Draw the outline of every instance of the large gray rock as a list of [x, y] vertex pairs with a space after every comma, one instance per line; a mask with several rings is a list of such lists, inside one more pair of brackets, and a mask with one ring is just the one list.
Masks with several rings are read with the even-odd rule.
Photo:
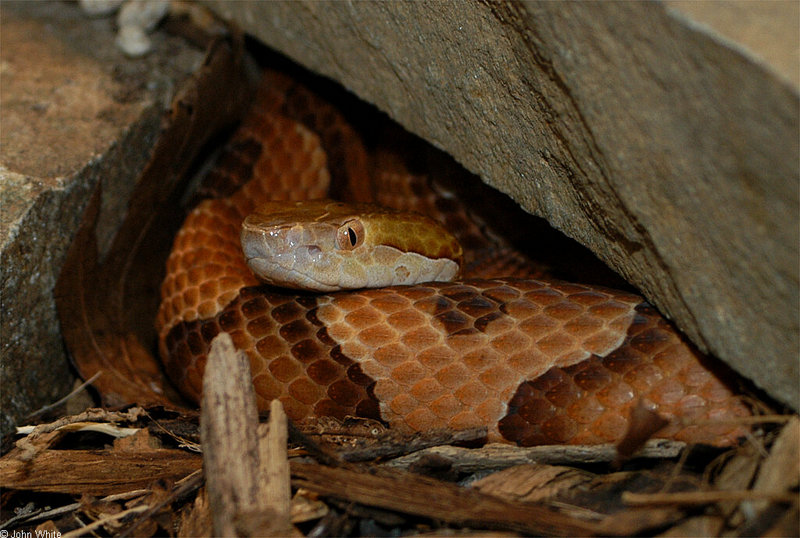
[[[780, 400], [798, 409], [798, 114], [797, 71], [776, 71], [729, 36], [725, 40], [665, 5], [648, 3], [458, 2], [232, 2], [207, 0], [207, 4], [267, 44], [313, 70], [330, 77], [388, 113], [401, 124], [451, 154], [467, 168], [588, 247], [640, 289], [700, 347], [720, 357]], [[782, 41], [791, 58], [797, 46], [795, 7], [785, 3], [777, 16], [793, 21]]]
[[0, 98], [2, 113], [0, 180], [0, 372], [0, 433], [7, 434], [18, 419], [65, 394], [74, 380], [63, 346], [53, 292], [64, 258], [92, 192], [102, 182], [102, 201], [97, 229], [99, 250], [102, 257], [126, 211], [128, 197], [160, 130], [163, 111], [171, 97], [176, 81], [190, 74], [202, 59], [202, 52], [187, 47], [181, 39], [156, 36], [155, 43], [161, 55], [145, 60], [128, 61], [115, 47], [113, 19], [89, 20], [75, 6], [61, 2], [3, 2], [2, 7], [1, 50], [2, 90]]

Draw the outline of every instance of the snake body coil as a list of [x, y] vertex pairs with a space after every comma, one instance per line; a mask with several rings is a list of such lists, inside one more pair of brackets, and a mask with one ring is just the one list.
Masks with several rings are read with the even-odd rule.
[[[416, 177], [386, 169], [366, 181], [368, 157], [354, 132], [332, 107], [282, 75], [266, 73], [255, 107], [228, 147], [207, 185], [218, 197], [203, 201], [189, 214], [175, 241], [167, 266], [158, 319], [160, 351], [170, 377], [187, 397], [198, 400], [211, 339], [224, 330], [249, 357], [259, 408], [266, 409], [273, 398], [281, 399], [290, 418], [362, 416], [377, 419], [404, 430], [489, 426], [489, 439], [522, 444], [614, 442], [624, 436], [631, 408], [642, 400], [667, 417], [723, 420], [750, 414], [723, 382], [704, 366], [705, 359], [683, 341], [679, 334], [638, 296], [604, 288], [525, 278], [484, 278], [500, 265], [517, 277], [526, 265], [499, 240], [486, 236], [450, 196]], [[358, 201], [375, 201], [402, 209], [416, 209], [441, 222], [471, 248], [464, 251], [464, 280], [312, 294], [263, 286], [248, 267], [239, 244], [241, 223], [261, 204], [277, 200], [302, 200], [328, 197], [334, 190]], [[743, 434], [743, 429], [723, 423], [710, 427], [670, 425], [657, 435], [688, 441], [727, 445]], [[420, 226], [410, 235], [425, 243], [427, 226]], [[360, 239], [345, 227], [342, 241]]]

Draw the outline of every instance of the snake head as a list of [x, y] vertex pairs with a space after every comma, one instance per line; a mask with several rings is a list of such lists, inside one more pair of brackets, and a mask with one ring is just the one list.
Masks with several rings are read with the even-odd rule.
[[242, 225], [241, 241], [247, 264], [260, 280], [276, 286], [326, 292], [344, 289], [370, 288], [452, 280], [458, 276], [462, 257], [462, 249], [456, 238], [433, 219], [414, 213], [392, 211], [367, 204], [348, 204], [326, 200], [296, 202], [270, 202], [246, 217]]

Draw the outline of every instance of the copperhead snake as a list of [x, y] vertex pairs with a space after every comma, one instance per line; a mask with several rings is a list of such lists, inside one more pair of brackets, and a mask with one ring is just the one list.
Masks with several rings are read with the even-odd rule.
[[[207, 198], [188, 215], [169, 256], [157, 321], [160, 353], [168, 374], [185, 397], [199, 402], [203, 372], [212, 338], [224, 330], [249, 358], [259, 409], [267, 409], [271, 400], [279, 397], [292, 420], [300, 421], [316, 416], [366, 416], [405, 431], [488, 426], [488, 439], [524, 445], [615, 442], [625, 434], [630, 410], [640, 399], [667, 417], [720, 420], [714, 427], [668, 425], [656, 436], [722, 445], [735, 442], [745, 431], [724, 421], [751, 413], [732, 391], [705, 366], [705, 359], [639, 296], [609, 289], [527, 277], [526, 261], [472, 219], [457, 200], [429, 179], [396, 171], [384, 157], [370, 178], [363, 174], [370, 160], [357, 135], [336, 108], [285, 75], [267, 71], [252, 110], [237, 131], [205, 183]], [[240, 247], [241, 226], [249, 214], [249, 243], [260, 243], [270, 213], [294, 211], [294, 201], [325, 199], [333, 195], [428, 214], [466, 244], [463, 254], [458, 243], [438, 242], [430, 232], [439, 225], [431, 221], [399, 220], [389, 213], [375, 229], [362, 214], [330, 201], [325, 213], [334, 213], [332, 249], [358, 250], [365, 236], [374, 239], [378, 230], [389, 229], [406, 240], [381, 239], [391, 245], [392, 272], [404, 284], [365, 290], [366, 284], [385, 286], [384, 275], [351, 278], [352, 268], [332, 271], [356, 289], [334, 291], [336, 283], [316, 281], [318, 292], [300, 292], [263, 284], [249, 268]], [[298, 226], [291, 241], [306, 248], [305, 258], [293, 257], [286, 274], [319, 264], [320, 247], [309, 240], [306, 226]], [[403, 252], [439, 261], [437, 269], [409, 270], [412, 264], [396, 262]], [[427, 282], [457, 275], [451, 264], [463, 257], [460, 279], [454, 282]], [[255, 251], [247, 254], [254, 266], [272, 264]], [[434, 254], [417, 254], [433, 244]], [[282, 276], [271, 284], [287, 284]], [[281, 220], [284, 230], [294, 224]]]

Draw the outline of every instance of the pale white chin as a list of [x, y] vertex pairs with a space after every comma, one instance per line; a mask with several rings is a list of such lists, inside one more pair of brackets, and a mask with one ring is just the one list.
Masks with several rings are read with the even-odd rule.
[[336, 291], [342, 289], [341, 286], [315, 280], [308, 275], [291, 268], [287, 268], [277, 264], [273, 260], [262, 258], [252, 258], [247, 260], [248, 267], [265, 283], [279, 287], [283, 287], [302, 290], [326, 292]]
[[259, 279], [271, 285], [305, 290], [327, 292], [347, 289], [378, 288], [397, 285], [411, 285], [425, 282], [453, 280], [459, 273], [459, 264], [449, 259], [431, 259], [416, 253], [400, 251], [396, 248], [385, 246], [374, 247], [370, 253], [325, 252], [313, 245], [296, 246], [290, 249], [278, 249], [260, 236], [256, 241], [243, 242], [247, 264]]
[[322, 291], [327, 292], [342, 289], [336, 279], [331, 279], [328, 275], [335, 274], [333, 268], [339, 264], [332, 263], [331, 257], [323, 254], [317, 246], [298, 246], [291, 250], [277, 253], [273, 252], [266, 256], [259, 256], [260, 252], [252, 257], [247, 256], [247, 264], [257, 277], [266, 283], [281, 287], [314, 291]]

